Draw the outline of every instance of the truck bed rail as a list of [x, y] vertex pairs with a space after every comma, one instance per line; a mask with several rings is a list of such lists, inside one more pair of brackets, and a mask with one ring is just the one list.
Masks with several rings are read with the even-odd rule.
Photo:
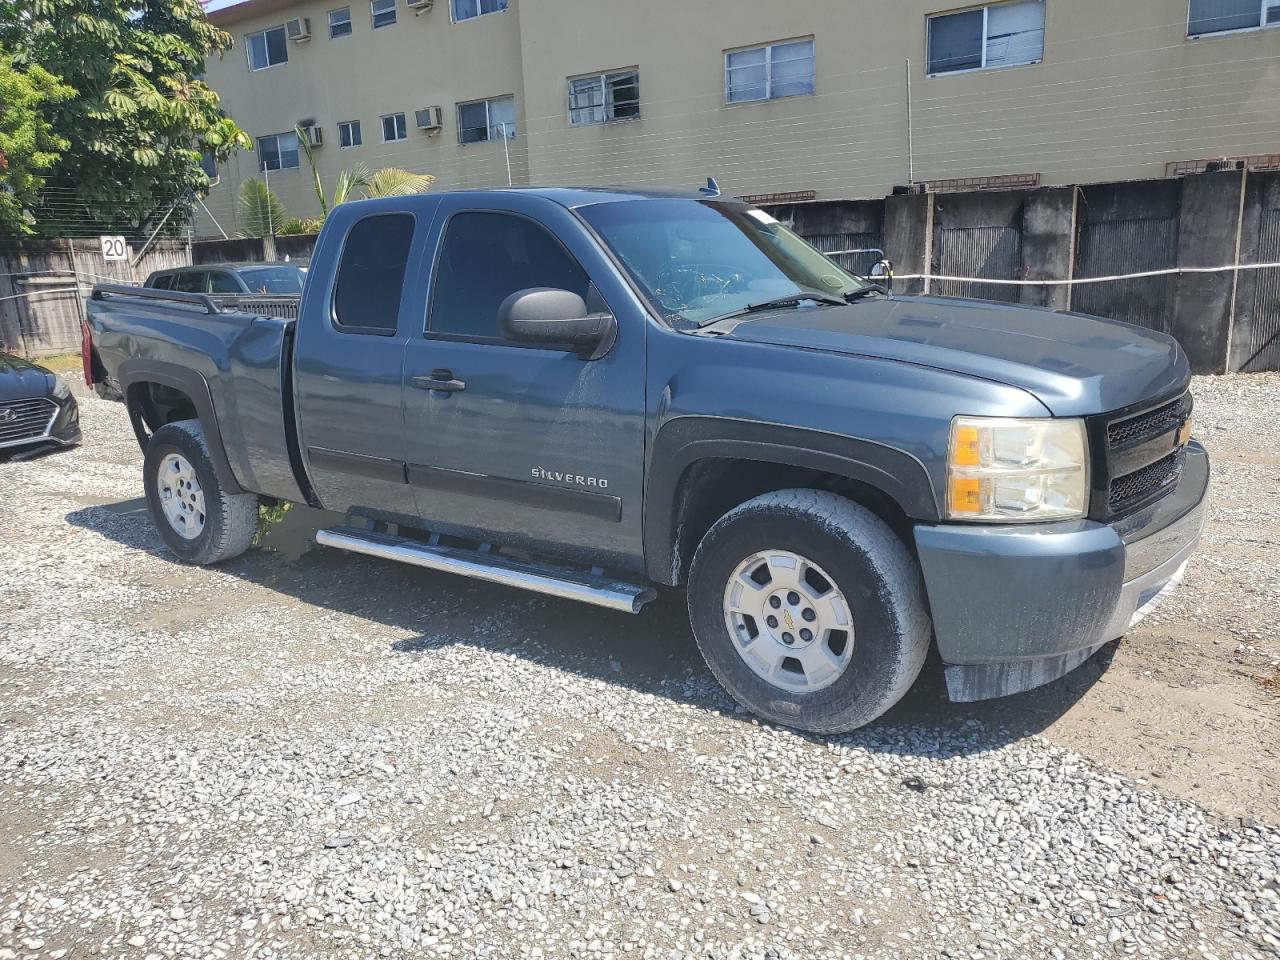
[[203, 307], [207, 315], [217, 315], [222, 311], [209, 295], [116, 284], [96, 284], [91, 294], [92, 299], [101, 301], [109, 297], [130, 297], [169, 301]]

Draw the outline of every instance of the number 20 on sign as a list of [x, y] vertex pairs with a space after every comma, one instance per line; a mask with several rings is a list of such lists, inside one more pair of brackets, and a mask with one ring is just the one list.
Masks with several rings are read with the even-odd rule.
[[128, 260], [129, 254], [128, 248], [124, 236], [100, 236], [100, 242], [103, 259], [107, 261], [121, 261]]

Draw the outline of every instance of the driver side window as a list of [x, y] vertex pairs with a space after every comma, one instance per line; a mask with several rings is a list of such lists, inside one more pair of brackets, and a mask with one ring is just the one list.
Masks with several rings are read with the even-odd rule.
[[462, 339], [501, 340], [497, 309], [510, 294], [535, 286], [569, 290], [587, 300], [590, 283], [584, 270], [549, 231], [525, 217], [499, 212], [462, 212], [449, 220], [436, 264], [428, 323], [429, 334]]

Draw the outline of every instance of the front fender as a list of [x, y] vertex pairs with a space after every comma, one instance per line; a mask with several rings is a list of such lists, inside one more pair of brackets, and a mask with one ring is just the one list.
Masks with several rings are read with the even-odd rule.
[[936, 522], [940, 517], [936, 494], [925, 466], [910, 454], [878, 442], [841, 436], [816, 430], [728, 418], [687, 416], [672, 419], [661, 427], [654, 442], [645, 497], [644, 550], [649, 576], [657, 582], [672, 583], [679, 579], [677, 519], [680, 485], [689, 468], [699, 461], [711, 459], [747, 460], [821, 471], [862, 483], [892, 499], [908, 517], [924, 522]]

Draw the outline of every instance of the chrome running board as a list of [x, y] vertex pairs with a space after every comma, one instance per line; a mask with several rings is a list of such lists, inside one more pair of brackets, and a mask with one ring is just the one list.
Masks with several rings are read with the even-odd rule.
[[495, 551], [449, 546], [355, 528], [320, 529], [315, 536], [318, 544], [367, 555], [591, 604], [634, 614], [657, 595], [653, 588], [608, 577], [597, 571], [580, 571], [564, 567], [538, 564], [506, 558]]

